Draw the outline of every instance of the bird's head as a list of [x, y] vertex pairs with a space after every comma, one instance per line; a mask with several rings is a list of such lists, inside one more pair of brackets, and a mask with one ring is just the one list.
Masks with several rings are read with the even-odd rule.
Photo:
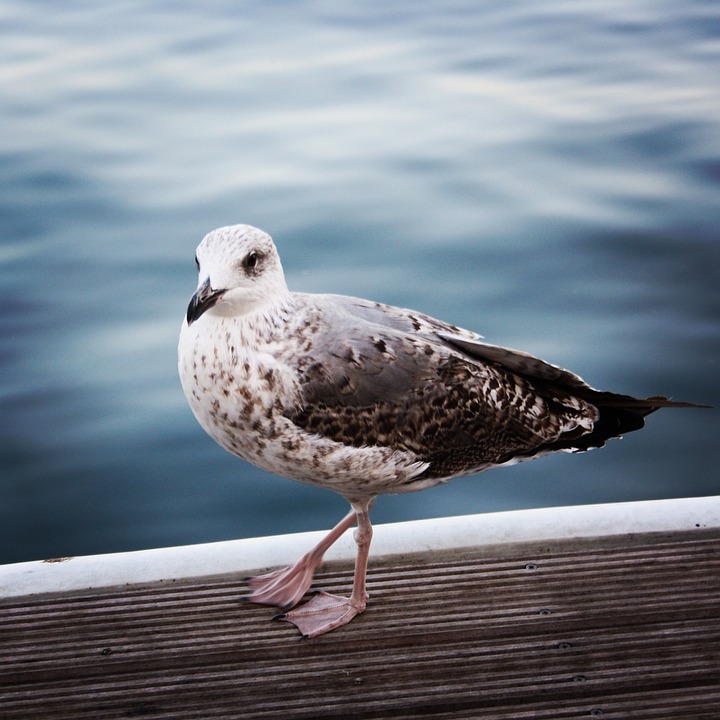
[[270, 236], [259, 229], [246, 225], [235, 225], [217, 229], [205, 236], [197, 248], [196, 257], [199, 278], [198, 287], [188, 306], [186, 317], [189, 326], [207, 312], [225, 317], [245, 315], [258, 310], [267, 305], [282, 300], [288, 293], [279, 256]]

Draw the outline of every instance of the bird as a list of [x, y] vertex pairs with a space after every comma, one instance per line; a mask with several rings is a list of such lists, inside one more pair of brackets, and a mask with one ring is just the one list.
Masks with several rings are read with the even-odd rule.
[[[178, 368], [183, 392], [199, 424], [223, 449], [271, 473], [334, 491], [346, 499], [351, 510], [320, 542], [293, 565], [248, 579], [247, 601], [281, 608], [276, 618], [294, 624], [304, 638], [315, 637], [342, 627], [367, 608], [366, 578], [372, 533], [369, 511], [377, 495], [419, 491], [456, 478], [560, 451], [579, 452], [603, 446], [607, 440], [644, 427], [644, 417], [662, 407], [696, 407], [661, 396], [640, 398], [595, 389], [572, 372], [521, 351], [486, 343], [482, 336], [419, 312], [355, 297], [289, 291], [274, 240], [265, 231], [243, 224], [218, 228], [201, 239], [195, 257], [199, 280], [183, 319], [178, 346]], [[357, 552], [350, 596], [318, 592], [301, 605], [328, 548], [353, 525]]]

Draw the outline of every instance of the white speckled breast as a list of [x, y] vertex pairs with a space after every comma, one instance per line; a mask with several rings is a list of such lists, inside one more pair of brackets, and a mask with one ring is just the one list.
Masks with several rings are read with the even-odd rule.
[[[202, 427], [224, 449], [270, 472], [296, 480], [333, 489], [352, 501], [363, 501], [382, 492], [398, 492], [398, 488], [425, 469], [426, 465], [413, 454], [386, 448], [367, 447], [355, 448], [305, 431], [289, 420], [286, 414], [300, 402], [298, 370], [303, 368], [303, 353], [312, 347], [317, 328], [305, 309], [287, 305], [245, 318], [230, 318], [207, 315], [191, 325], [182, 324], [178, 351], [180, 380], [189, 405]], [[292, 319], [300, 310], [301, 322]]]

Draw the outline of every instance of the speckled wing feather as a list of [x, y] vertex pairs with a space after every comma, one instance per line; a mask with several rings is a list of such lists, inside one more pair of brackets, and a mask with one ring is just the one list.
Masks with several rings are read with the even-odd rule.
[[523, 351], [503, 347], [483, 342], [478, 338], [468, 338], [455, 333], [445, 332], [440, 332], [439, 337], [466, 353], [471, 357], [501, 365], [525, 377], [556, 383], [568, 388], [595, 390], [575, 373], [542, 360]]
[[453, 477], [533, 455], [557, 442], [590, 433], [599, 415], [595, 406], [559, 387], [546, 387], [541, 394], [531, 380], [498, 362], [474, 358], [450, 344], [444, 334], [475, 342], [478, 336], [415, 312], [349, 298], [314, 296], [314, 302], [325, 316], [320, 318], [312, 347], [301, 364], [301, 404], [285, 413], [296, 424], [309, 431], [352, 446], [379, 445], [409, 451], [430, 464], [423, 477]]

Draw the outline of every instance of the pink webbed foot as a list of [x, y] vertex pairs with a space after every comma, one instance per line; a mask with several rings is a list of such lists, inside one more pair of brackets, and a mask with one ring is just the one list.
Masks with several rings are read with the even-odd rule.
[[342, 534], [357, 521], [358, 526], [355, 535], [357, 550], [352, 595], [348, 598], [320, 592], [304, 605], [288, 612], [279, 614], [276, 619], [285, 620], [295, 625], [306, 638], [312, 638], [343, 626], [365, 610], [367, 598], [365, 588], [369, 549], [373, 531], [366, 507], [349, 513], [315, 548], [305, 555], [293, 566], [248, 579], [252, 591], [242, 599], [255, 603], [275, 605], [288, 610], [297, 604], [310, 587], [316, 568], [321, 564], [325, 552]]
[[301, 599], [311, 586], [315, 570], [320, 563], [309, 553], [292, 566], [261, 575], [249, 578], [247, 581], [251, 589], [250, 593], [242, 597], [242, 600], [258, 604], [273, 605], [285, 609], [293, 608]]
[[307, 603], [289, 612], [278, 615], [276, 619], [288, 621], [296, 626], [305, 638], [313, 638], [345, 625], [365, 610], [368, 595], [366, 591], [366, 577], [369, 549], [372, 536], [372, 529], [367, 510], [357, 512], [358, 527], [355, 534], [357, 552], [352, 592], [349, 598], [334, 595], [324, 592], [318, 593]]
[[360, 601], [323, 592], [319, 592], [307, 603], [289, 612], [277, 615], [274, 619], [286, 621], [295, 625], [305, 638], [312, 638], [328, 632], [349, 623], [354, 617], [364, 611], [366, 604], [364, 600]]
[[259, 604], [272, 605], [285, 609], [293, 608], [301, 599], [311, 586], [315, 570], [322, 564], [324, 554], [333, 543], [349, 528], [356, 523], [356, 511], [351, 511], [310, 551], [292, 566], [248, 579], [251, 591], [248, 595], [242, 596], [243, 600]]

